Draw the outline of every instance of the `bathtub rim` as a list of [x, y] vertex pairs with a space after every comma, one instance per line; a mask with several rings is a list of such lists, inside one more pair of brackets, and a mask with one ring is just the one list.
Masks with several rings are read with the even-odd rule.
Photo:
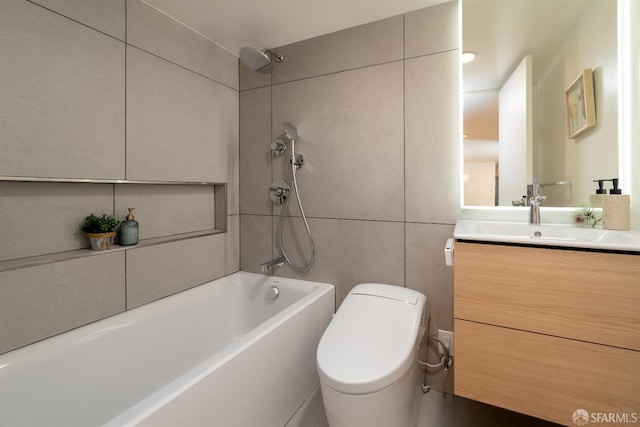
[[288, 320], [330, 292], [335, 292], [335, 285], [307, 280], [267, 275], [243, 271], [239, 271], [202, 284], [197, 286], [206, 285], [217, 280], [231, 276], [243, 276], [268, 279], [260, 286], [269, 286], [276, 281], [286, 281], [294, 284], [299, 283], [312, 284], [313, 287], [309, 293], [304, 296], [245, 334], [228, 346], [199, 363], [177, 378], [150, 394], [144, 399], [133, 406], [104, 423], [101, 427], [119, 427], [134, 426], [141, 423], [196, 384], [202, 381], [215, 370], [236, 357], [243, 351], [249, 348], [259, 338], [280, 327]]

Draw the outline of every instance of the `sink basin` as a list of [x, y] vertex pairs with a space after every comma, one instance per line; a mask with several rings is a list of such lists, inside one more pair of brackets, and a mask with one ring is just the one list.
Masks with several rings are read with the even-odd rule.
[[523, 223], [461, 220], [455, 226], [454, 235], [456, 239], [480, 241], [515, 243], [533, 245], [570, 247], [640, 252], [640, 231], [623, 231], [607, 230], [599, 228], [584, 228], [566, 225], [547, 224], [537, 225]]

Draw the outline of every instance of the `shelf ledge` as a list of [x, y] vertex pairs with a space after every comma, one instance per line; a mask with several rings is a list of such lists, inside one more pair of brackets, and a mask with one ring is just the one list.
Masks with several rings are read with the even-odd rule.
[[81, 249], [54, 253], [10, 260], [0, 261], [0, 272], [1, 272], [43, 265], [109, 253], [131, 250], [179, 241], [224, 233], [227, 231], [220, 229], [205, 230], [158, 237], [141, 240], [137, 245], [127, 246], [113, 245], [111, 249], [103, 251], [94, 251], [90, 249]]

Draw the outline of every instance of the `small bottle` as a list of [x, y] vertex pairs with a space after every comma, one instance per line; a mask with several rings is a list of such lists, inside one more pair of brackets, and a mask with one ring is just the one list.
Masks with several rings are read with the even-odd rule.
[[128, 208], [129, 212], [130, 213], [126, 216], [126, 220], [120, 224], [119, 235], [119, 244], [123, 246], [127, 246], [134, 245], [138, 243], [139, 235], [139, 224], [134, 218], [132, 211], [136, 208]]
[[592, 181], [598, 183], [598, 188], [595, 193], [590, 195], [590, 200], [589, 204], [591, 208], [602, 208], [603, 204], [603, 197], [606, 193], [606, 189], [604, 189], [604, 179], [599, 179], [601, 180], [596, 180]]

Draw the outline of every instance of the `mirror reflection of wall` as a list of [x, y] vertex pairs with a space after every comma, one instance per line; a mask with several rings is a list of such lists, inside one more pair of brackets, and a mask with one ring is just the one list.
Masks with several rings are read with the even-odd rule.
[[[463, 65], [464, 200], [465, 206], [512, 206], [512, 201], [520, 201], [526, 193], [526, 184], [536, 182], [541, 185], [546, 207], [579, 206], [587, 203], [595, 188], [594, 179], [618, 177], [617, 50], [617, 0], [462, 0], [463, 51], [477, 52], [476, 59]], [[593, 69], [597, 123], [596, 127], [573, 139], [568, 139], [566, 125], [565, 91], [584, 69]], [[488, 173], [493, 162], [495, 175]]]

